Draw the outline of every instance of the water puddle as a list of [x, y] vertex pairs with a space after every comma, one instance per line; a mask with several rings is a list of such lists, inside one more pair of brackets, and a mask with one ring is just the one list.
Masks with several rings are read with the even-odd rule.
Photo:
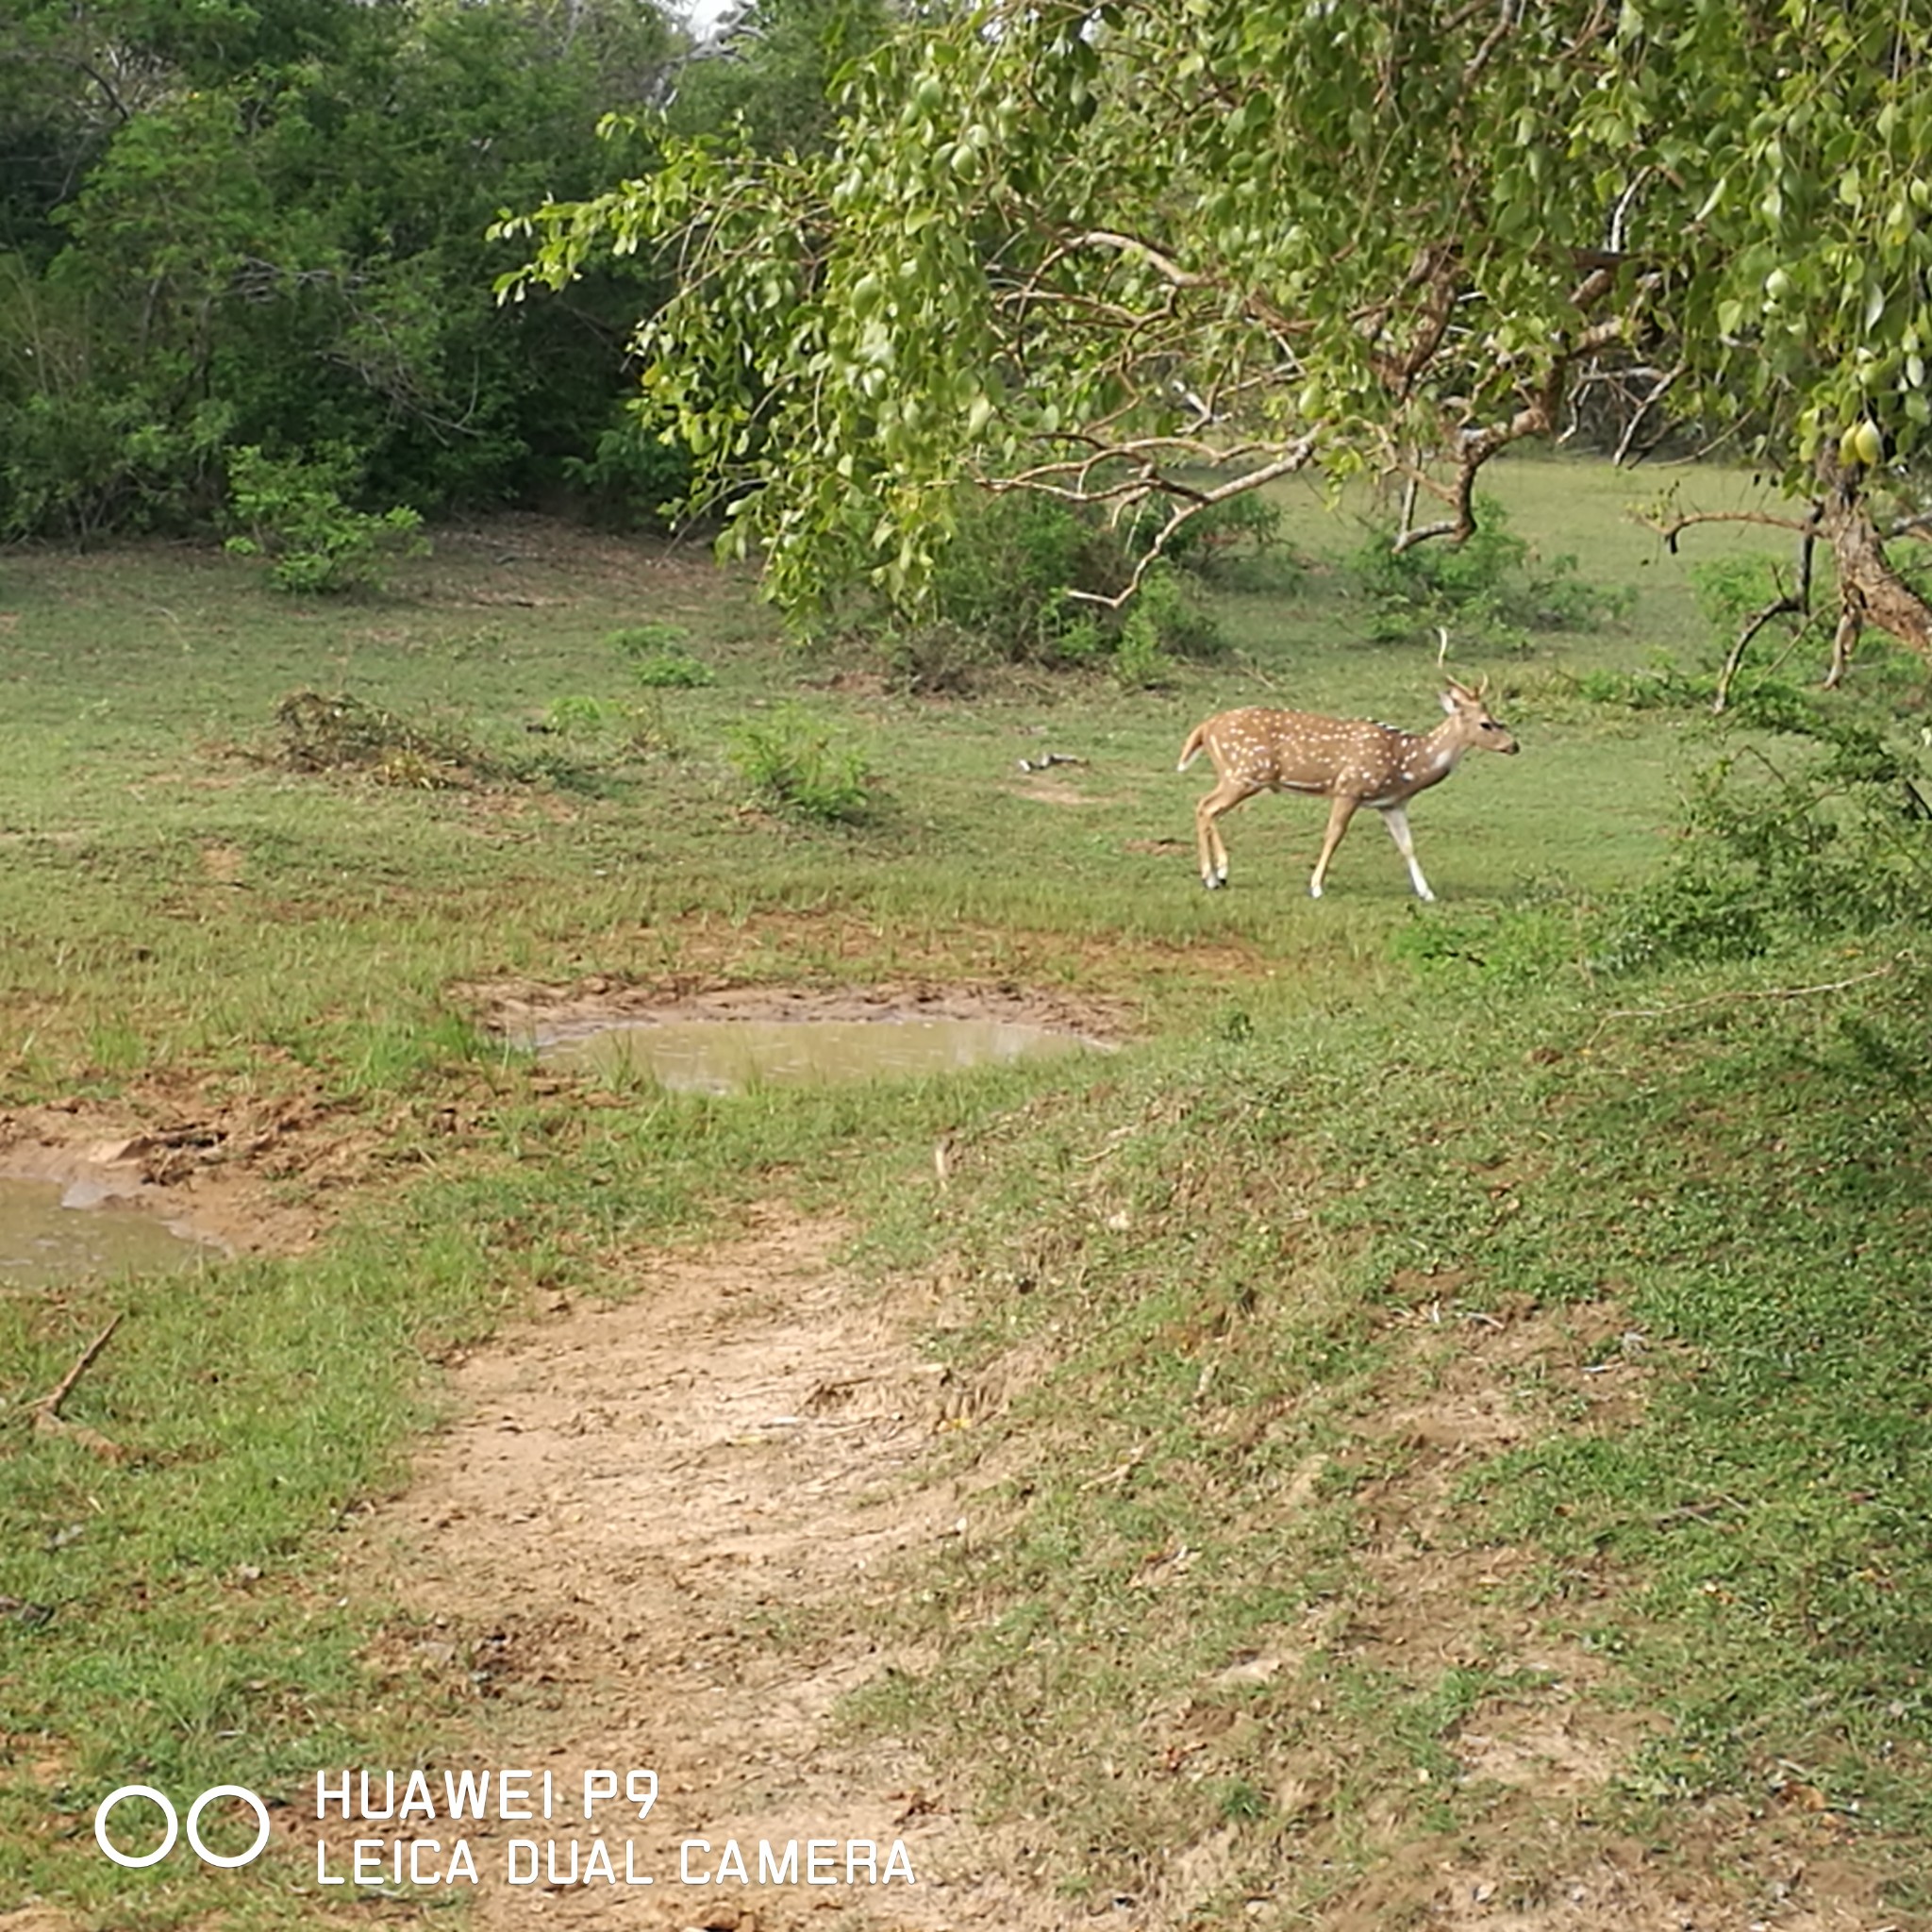
[[0, 1292], [58, 1286], [80, 1278], [183, 1268], [208, 1257], [213, 1250], [148, 1212], [115, 1200], [107, 1191], [82, 1180], [65, 1184], [51, 1180], [0, 1178]]
[[758, 1086], [825, 1084], [931, 1076], [986, 1065], [1091, 1049], [1096, 1043], [1074, 1034], [1031, 1024], [991, 1018], [905, 1017], [872, 1019], [691, 1019], [643, 1023], [604, 1022], [591, 1028], [546, 1031], [532, 1041], [545, 1064], [597, 1071], [617, 1078], [647, 1078], [673, 1091], [732, 1094]]

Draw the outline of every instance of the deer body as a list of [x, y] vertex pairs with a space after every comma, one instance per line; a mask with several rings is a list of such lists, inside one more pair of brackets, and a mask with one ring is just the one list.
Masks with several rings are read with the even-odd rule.
[[1246, 708], [1223, 713], [1196, 726], [1182, 749], [1180, 770], [1206, 749], [1220, 782], [1196, 807], [1197, 847], [1203, 884], [1211, 890], [1227, 882], [1227, 854], [1216, 823], [1223, 814], [1263, 790], [1293, 792], [1330, 799], [1328, 825], [1309, 886], [1310, 896], [1320, 898], [1330, 861], [1356, 811], [1364, 807], [1379, 811], [1407, 867], [1416, 894], [1425, 902], [1435, 899], [1414, 854], [1406, 808], [1411, 797], [1448, 777], [1465, 751], [1474, 746], [1513, 755], [1520, 748], [1507, 730], [1490, 715], [1481, 693], [1451, 681], [1441, 696], [1446, 717], [1434, 730], [1423, 735], [1363, 720], [1341, 720], [1292, 710]]

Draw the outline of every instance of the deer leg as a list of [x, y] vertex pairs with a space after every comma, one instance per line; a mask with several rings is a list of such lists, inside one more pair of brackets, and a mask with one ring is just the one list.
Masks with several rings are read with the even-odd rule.
[[1417, 896], [1426, 902], [1433, 902], [1435, 897], [1426, 881], [1415, 855], [1413, 841], [1405, 808], [1399, 806], [1382, 808], [1382, 818], [1406, 863]]
[[1331, 859], [1359, 805], [1359, 800], [1352, 795], [1337, 794], [1332, 800], [1327, 826], [1322, 848], [1310, 880], [1309, 892], [1311, 897], [1318, 899], [1322, 896], [1324, 877]]
[[1205, 887], [1213, 890], [1226, 883], [1229, 858], [1215, 821], [1222, 815], [1253, 795], [1253, 789], [1224, 782], [1201, 799], [1196, 807], [1197, 852], [1201, 876]]

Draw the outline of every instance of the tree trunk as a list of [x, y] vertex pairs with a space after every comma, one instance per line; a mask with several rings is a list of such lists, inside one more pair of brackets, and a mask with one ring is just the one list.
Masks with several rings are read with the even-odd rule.
[[1839, 685], [1848, 667], [1853, 647], [1866, 623], [1879, 627], [1932, 664], [1932, 609], [1891, 566], [1861, 490], [1862, 466], [1844, 467], [1830, 449], [1821, 458], [1821, 529], [1833, 548], [1841, 607], [1826, 687]]

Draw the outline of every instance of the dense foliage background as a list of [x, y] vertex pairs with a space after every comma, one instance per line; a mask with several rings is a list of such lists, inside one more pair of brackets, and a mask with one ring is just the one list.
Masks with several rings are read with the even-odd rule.
[[469, 7], [441, 0], [292, 0], [273, 7], [113, 0], [78, 7], [28, 0], [0, 28], [0, 535], [53, 538], [227, 525], [240, 452], [252, 485], [267, 461], [278, 491], [375, 510], [556, 500], [569, 485], [617, 515], [648, 515], [680, 483], [680, 458], [627, 422], [629, 334], [660, 296], [648, 256], [610, 258], [553, 301], [499, 306], [492, 283], [517, 257], [486, 234], [501, 211], [602, 191], [656, 161], [650, 138], [597, 136], [604, 114], [664, 108], [656, 125], [691, 134], [731, 122], [754, 141], [808, 142], [824, 105], [824, 67], [863, 42], [867, 9], [808, 3], [747, 15], [732, 54], [698, 49], [685, 25], [643, 0], [563, 0]]

